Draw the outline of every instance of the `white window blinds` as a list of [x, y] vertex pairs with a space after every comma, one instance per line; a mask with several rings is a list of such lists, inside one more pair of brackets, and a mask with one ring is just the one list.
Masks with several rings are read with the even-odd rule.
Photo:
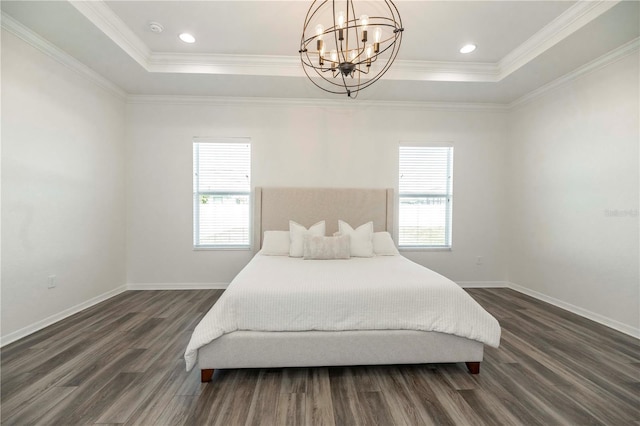
[[249, 248], [250, 241], [251, 146], [248, 139], [204, 141], [193, 142], [194, 188], [193, 192], [194, 214], [194, 247], [199, 248]]
[[400, 247], [422, 247], [445, 248], [451, 247], [452, 187], [453, 146], [400, 146], [399, 151], [399, 231], [398, 242]]

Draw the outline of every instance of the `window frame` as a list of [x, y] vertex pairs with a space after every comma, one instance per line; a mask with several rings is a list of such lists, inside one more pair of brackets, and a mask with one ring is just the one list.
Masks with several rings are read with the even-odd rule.
[[[454, 169], [453, 165], [454, 157], [454, 146], [453, 142], [412, 142], [402, 141], [398, 144], [397, 171], [398, 187], [397, 194], [397, 203], [398, 208], [397, 213], [398, 220], [397, 225], [397, 234], [398, 249], [401, 251], [453, 251], [453, 175]], [[400, 189], [400, 152], [402, 147], [448, 148], [447, 157], [447, 172], [448, 176], [447, 193], [443, 196], [447, 198], [447, 203], [445, 217], [445, 245], [400, 245], [400, 222], [401, 202], [402, 198], [442, 198], [443, 194], [427, 193], [402, 193]]]
[[[194, 251], [213, 251], [217, 250], [228, 251], [248, 251], [252, 250], [253, 244], [253, 198], [252, 194], [253, 162], [253, 146], [249, 137], [194, 137], [192, 140], [192, 195], [193, 201], [192, 221], [192, 243]], [[202, 192], [196, 191], [198, 187], [196, 171], [196, 165], [195, 161], [197, 158], [197, 170], [200, 171], [200, 156], [196, 154], [196, 145], [202, 143], [224, 143], [245, 144], [249, 146], [249, 191], [206, 191]], [[226, 245], [218, 244], [198, 244], [200, 233], [200, 210], [199, 201], [201, 195], [213, 196], [220, 195], [225, 196], [232, 195], [239, 196], [246, 195], [248, 199], [248, 239], [247, 244]]]

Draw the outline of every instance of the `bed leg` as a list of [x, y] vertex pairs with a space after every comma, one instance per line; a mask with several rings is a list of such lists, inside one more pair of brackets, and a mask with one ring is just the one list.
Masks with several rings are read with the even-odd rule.
[[470, 374], [479, 374], [480, 370], [480, 362], [466, 362], [466, 365], [468, 369]]
[[215, 370], [213, 369], [201, 369], [201, 381], [202, 383], [206, 383], [211, 381]]

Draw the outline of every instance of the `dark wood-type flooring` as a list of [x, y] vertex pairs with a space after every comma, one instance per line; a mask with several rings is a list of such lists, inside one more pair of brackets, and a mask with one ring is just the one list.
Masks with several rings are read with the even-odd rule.
[[217, 290], [185, 291], [128, 291], [1, 349], [1, 422], [8, 425], [53, 424], [200, 425], [285, 425], [347, 425], [358, 424], [393, 425], [449, 424], [472, 425], [524, 424], [557, 425], [599, 424], [616, 425], [640, 424], [640, 341], [509, 289], [469, 289], [469, 293], [501, 322], [503, 333], [500, 349], [486, 348], [480, 375], [469, 375], [464, 364], [237, 370], [217, 370], [211, 383], [201, 385], [198, 368], [187, 374], [182, 356], [194, 327], [223, 291]]

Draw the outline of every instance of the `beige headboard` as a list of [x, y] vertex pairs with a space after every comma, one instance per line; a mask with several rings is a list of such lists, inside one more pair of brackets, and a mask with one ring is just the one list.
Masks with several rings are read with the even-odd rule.
[[375, 231], [387, 231], [393, 234], [393, 222], [394, 200], [393, 189], [313, 188], [296, 188], [256, 187], [254, 193], [254, 251], [258, 251], [262, 245], [263, 233], [267, 230], [289, 230], [289, 220], [293, 220], [307, 227], [322, 220], [326, 220], [326, 235], [330, 236], [338, 230], [338, 219], [344, 220], [354, 228], [369, 221], [373, 221]]

